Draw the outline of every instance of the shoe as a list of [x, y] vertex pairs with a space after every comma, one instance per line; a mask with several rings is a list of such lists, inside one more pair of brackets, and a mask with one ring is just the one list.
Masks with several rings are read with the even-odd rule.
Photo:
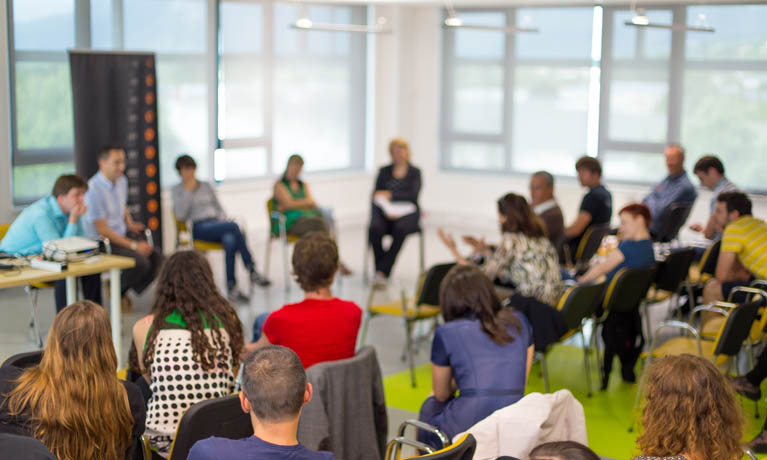
[[236, 303], [250, 303], [250, 297], [244, 294], [235, 287], [228, 288], [227, 297], [230, 301]]
[[340, 275], [344, 276], [348, 276], [352, 275], [353, 271], [347, 267], [343, 262], [339, 262], [339, 271]]
[[758, 401], [761, 397], [761, 392], [760, 388], [756, 386], [749, 382], [745, 376], [741, 376], [737, 377], [729, 377], [730, 382], [737, 393], [753, 401]]
[[132, 310], [132, 302], [129, 297], [126, 295], [121, 298], [121, 312], [124, 313], [130, 313]]
[[388, 284], [388, 278], [381, 272], [377, 272], [373, 280], [372, 284], [373, 288], [378, 289], [380, 289], [385, 288]]
[[271, 285], [271, 281], [257, 271], [253, 269], [250, 273], [250, 277], [251, 283], [256, 285], [260, 287], [267, 287]]
[[747, 448], [756, 453], [762, 454], [767, 453], [767, 430], [763, 430], [758, 434], [748, 443]]

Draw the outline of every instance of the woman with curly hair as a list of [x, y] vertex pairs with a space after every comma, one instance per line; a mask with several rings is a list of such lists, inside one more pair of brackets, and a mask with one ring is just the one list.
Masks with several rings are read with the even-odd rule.
[[198, 401], [230, 395], [234, 390], [239, 358], [243, 345], [242, 327], [236, 312], [216, 288], [208, 261], [196, 251], [181, 251], [172, 255], [165, 263], [159, 276], [155, 301], [150, 314], [136, 322], [133, 328], [133, 340], [139, 355], [138, 370], [150, 384], [152, 394], [147, 405], [146, 434], [153, 449], [164, 457], [168, 455], [178, 423], [185, 410]]
[[642, 455], [633, 460], [668, 459], [707, 460], [738, 460], [743, 454], [741, 444], [743, 421], [738, 403], [731, 385], [718, 369], [708, 361], [696, 356], [686, 354], [661, 358], [652, 364], [647, 373], [645, 387], [645, 404], [642, 416], [643, 431], [636, 441]]
[[111, 325], [105, 309], [93, 302], [87, 300], [74, 303], [62, 309], [54, 319], [40, 363], [25, 370], [7, 363], [0, 368], [0, 432], [33, 437], [40, 441], [60, 460], [102, 459], [117, 460], [124, 458], [132, 437], [139, 437], [144, 431], [145, 407], [140, 391], [131, 383], [119, 381], [116, 375], [117, 361], [111, 337]]

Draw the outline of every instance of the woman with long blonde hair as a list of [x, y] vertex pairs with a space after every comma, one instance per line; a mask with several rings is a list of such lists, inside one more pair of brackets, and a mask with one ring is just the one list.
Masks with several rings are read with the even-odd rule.
[[653, 362], [647, 373], [645, 387], [645, 405], [642, 416], [643, 433], [637, 438], [637, 446], [642, 454], [634, 460], [666, 459], [687, 460], [737, 460], [743, 456], [741, 442], [743, 431], [743, 420], [734, 391], [727, 379], [711, 362], [696, 356], [686, 354], [665, 357]]
[[105, 309], [92, 301], [80, 301], [65, 307], [55, 318], [40, 363], [25, 370], [8, 364], [0, 368], [0, 431], [34, 437], [39, 440], [60, 460], [104, 459], [109, 460], [123, 459], [130, 444], [132, 435], [140, 435], [144, 429], [145, 408], [141, 394], [135, 385], [117, 380], [117, 359], [111, 338], [111, 326]]

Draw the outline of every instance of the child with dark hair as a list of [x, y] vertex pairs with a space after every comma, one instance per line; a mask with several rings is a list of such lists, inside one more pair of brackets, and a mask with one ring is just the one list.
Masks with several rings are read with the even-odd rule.
[[351, 358], [354, 354], [355, 346], [362, 315], [362, 311], [355, 303], [334, 297], [330, 289], [339, 267], [339, 258], [336, 244], [326, 232], [313, 232], [304, 236], [296, 243], [292, 258], [294, 277], [306, 295], [302, 302], [286, 305], [276, 311], [260, 315], [254, 325], [254, 343], [246, 347], [245, 354], [268, 344], [284, 345], [298, 354], [306, 369], [319, 362]]
[[335, 460], [334, 454], [326, 451], [318, 452], [310, 450], [298, 443], [297, 436], [298, 425], [303, 405], [310, 402], [313, 392], [312, 384], [307, 381], [306, 374], [298, 356], [288, 348], [280, 346], [267, 346], [254, 352], [245, 363], [242, 376], [242, 390], [239, 394], [242, 410], [249, 414], [254, 432], [253, 436], [239, 440], [211, 437], [197, 442], [190, 451], [188, 460], [202, 460], [248, 458], [267, 460], [288, 458], [294, 460]]
[[586, 446], [577, 442], [571, 441], [558, 441], [556, 442], [549, 442], [541, 444], [532, 450], [529, 455], [529, 460], [600, 460], [599, 456]]
[[[437, 328], [431, 350], [433, 395], [426, 399], [420, 410], [419, 419], [440, 429], [450, 438], [468, 429], [497, 410], [516, 402], [523, 396], [532, 361], [534, 349], [531, 327], [524, 316], [510, 308], [503, 308], [491, 282], [478, 268], [470, 265], [458, 265], [452, 268], [441, 284], [440, 303], [445, 323]], [[435, 436], [419, 430], [419, 440], [441, 448]], [[460, 390], [460, 395], [455, 397], [456, 390]]]

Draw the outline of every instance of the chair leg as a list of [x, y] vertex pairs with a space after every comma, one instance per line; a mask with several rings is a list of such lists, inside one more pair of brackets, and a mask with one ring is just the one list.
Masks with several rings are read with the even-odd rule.
[[269, 274], [271, 255], [272, 239], [270, 234], [267, 234], [266, 245], [264, 260], [264, 276], [269, 279]]
[[419, 234], [420, 238], [419, 240], [420, 250], [419, 255], [420, 257], [419, 262], [419, 266], [420, 270], [419, 273], [423, 273], [425, 270], [425, 237], [423, 229]]
[[369, 261], [370, 243], [366, 238], [365, 243], [365, 247], [363, 253], [363, 283], [368, 284], [370, 280], [369, 273]]
[[31, 323], [30, 325], [34, 332], [38, 347], [41, 348], [43, 347], [43, 342], [39, 325], [38, 311], [37, 307], [38, 299], [38, 289], [33, 288], [30, 286], [26, 286], [25, 289], [28, 295], [30, 301], [31, 315]]
[[584, 362], [586, 375], [587, 387], [588, 391], [587, 395], [590, 399], [593, 393], [592, 388], [590, 362], [589, 350], [587, 344], [582, 328], [580, 332], [584, 355]]
[[650, 342], [651, 338], [650, 333], [651, 335], [649, 312], [649, 307], [651, 303], [646, 300], [642, 300], [640, 303], [640, 315], [644, 309], [645, 323], [645, 330], [644, 335], [646, 339], [646, 342]]
[[413, 342], [412, 335], [413, 323], [404, 318], [405, 325], [406, 339], [406, 345], [408, 361], [411, 377], [411, 385], [414, 389], [416, 386], [416, 381], [415, 372], [414, 357]]
[[368, 326], [368, 324], [372, 316], [368, 311], [364, 316], [361, 333], [359, 344], [358, 348], [359, 348], [363, 347], [366, 343], [366, 338]]
[[283, 272], [285, 288], [285, 292], [289, 292], [291, 287], [290, 270], [288, 264], [288, 242], [286, 236], [283, 234], [281, 238], [282, 242], [283, 268]]
[[541, 357], [540, 361], [543, 380], [544, 386], [544, 393], [550, 393], [548, 373], [546, 358], [546, 353], [545, 351], [539, 356]]

